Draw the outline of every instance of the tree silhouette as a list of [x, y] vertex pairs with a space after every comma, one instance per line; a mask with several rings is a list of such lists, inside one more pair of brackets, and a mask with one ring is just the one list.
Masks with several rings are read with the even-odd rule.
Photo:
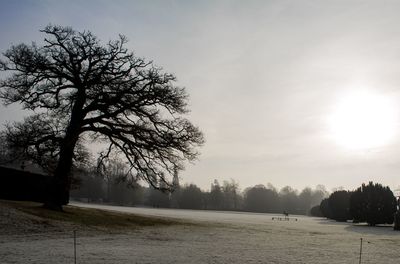
[[331, 218], [337, 221], [342, 221], [344, 222], [348, 220], [352, 219], [349, 209], [350, 205], [350, 200], [351, 192], [350, 192], [343, 190], [339, 190], [341, 191], [336, 191], [332, 193], [328, 199], [329, 207], [331, 211]]
[[222, 189], [218, 181], [215, 178], [214, 183], [211, 184], [211, 189], [209, 195], [209, 203], [208, 205], [210, 209], [221, 210], [223, 206], [223, 194]]
[[245, 191], [244, 198], [244, 209], [248, 211], [268, 213], [275, 213], [279, 211], [279, 197], [277, 192], [273, 189], [268, 189], [263, 185], [256, 185], [256, 186], [249, 188]]
[[305, 187], [301, 192], [298, 197], [299, 203], [299, 207], [301, 214], [305, 214], [306, 215], [308, 214], [310, 209], [311, 209], [311, 204], [313, 196], [313, 192], [311, 188], [309, 187]]
[[222, 188], [223, 198], [223, 209], [226, 210], [235, 210], [238, 208], [238, 204], [239, 196], [238, 198], [239, 188], [239, 184], [232, 179], [229, 181], [224, 181], [223, 184]]
[[170, 207], [170, 198], [169, 193], [160, 191], [159, 189], [155, 189], [154, 187], [150, 186], [150, 187], [148, 190], [147, 205], [158, 208], [166, 208]]
[[282, 210], [288, 213], [293, 214], [295, 214], [304, 213], [299, 211], [299, 201], [297, 193], [297, 191], [293, 189], [293, 188], [289, 186], [285, 186], [280, 190], [279, 195], [280, 197]]
[[315, 205], [317, 206], [313, 206], [310, 210], [310, 215], [316, 217], [323, 217], [324, 215], [321, 210], [320, 205]]
[[199, 187], [194, 184], [188, 184], [190, 185], [185, 185], [181, 190], [178, 203], [179, 203], [179, 207], [183, 209], [203, 209], [204, 201], [204, 197], [203, 193]]
[[320, 204], [320, 210], [322, 214], [322, 216], [326, 217], [327, 218], [332, 219], [332, 211], [329, 205], [329, 198], [326, 198], [322, 200]]
[[394, 219], [394, 214], [396, 211], [396, 200], [392, 192], [389, 187], [384, 187], [380, 184], [369, 182], [369, 185], [364, 184], [352, 193], [350, 200], [350, 211], [353, 217], [355, 222], [367, 222], [369, 225], [374, 226], [377, 224], [392, 224]]
[[[196, 159], [197, 154], [196, 147], [203, 143], [202, 132], [182, 116], [187, 112], [187, 96], [185, 89], [174, 85], [175, 77], [167, 73], [129, 52], [125, 46], [127, 39], [120, 35], [118, 40], [110, 41], [104, 45], [89, 31], [77, 32], [67, 27], [49, 25], [41, 31], [46, 34], [43, 46], [22, 44], [13, 46], [4, 53], [4, 59], [0, 61], [0, 70], [10, 72], [8, 76], [0, 81], [1, 97], [5, 104], [21, 103], [23, 108], [39, 113], [8, 129], [11, 135], [21, 132], [20, 126], [24, 126], [25, 134], [31, 136], [22, 147], [40, 157], [50, 157], [56, 160], [53, 183], [49, 188], [48, 198], [45, 205], [51, 208], [60, 209], [69, 202], [70, 174], [78, 143], [84, 144], [88, 138], [109, 144], [102, 156], [106, 160], [112, 153], [119, 152], [123, 154], [133, 171], [153, 185], [155, 179], [162, 181], [171, 187], [171, 183], [165, 175], [173, 175], [174, 169], [183, 169], [183, 161]], [[36, 122], [29, 122], [30, 118], [36, 119]]]

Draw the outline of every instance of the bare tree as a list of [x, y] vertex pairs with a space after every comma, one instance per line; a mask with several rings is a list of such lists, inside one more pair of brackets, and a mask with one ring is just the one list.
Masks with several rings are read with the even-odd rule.
[[98, 164], [97, 169], [98, 174], [102, 177], [107, 186], [106, 199], [107, 202], [111, 202], [110, 201], [111, 188], [115, 185], [125, 182], [127, 186], [132, 187], [137, 183], [137, 178], [132, 174], [130, 169], [117, 157], [111, 157], [105, 162], [104, 160]]
[[276, 189], [272, 189], [268, 188], [263, 185], [257, 185], [246, 189], [244, 193], [244, 209], [248, 211], [260, 212], [275, 213], [279, 212], [279, 197]]
[[[35, 114], [26, 118], [25, 118], [23, 122], [15, 122], [11, 124], [6, 124], [5, 129], [0, 132], [1, 143], [4, 149], [8, 152], [7, 159], [4, 160], [5, 163], [22, 162], [31, 162], [40, 166], [46, 172], [50, 174], [54, 173], [57, 165], [57, 160], [59, 153], [62, 136], [62, 132], [60, 129], [64, 126], [55, 118], [50, 118], [45, 114]], [[91, 160], [91, 156], [86, 147], [82, 144], [82, 140], [79, 140], [76, 144], [74, 151], [73, 159], [75, 167], [86, 167]]]
[[220, 210], [222, 209], [223, 205], [223, 198], [224, 200], [222, 189], [217, 179], [216, 180], [215, 178], [214, 183], [211, 184], [211, 187], [209, 195], [209, 205], [211, 209]]
[[[73, 159], [79, 139], [84, 142], [86, 136], [108, 144], [107, 150], [102, 154], [102, 160], [116, 152], [122, 153], [134, 171], [152, 185], [155, 178], [171, 185], [170, 180], [163, 175], [172, 175], [176, 168], [182, 169], [184, 160], [194, 160], [198, 154], [195, 148], [203, 143], [203, 136], [200, 130], [183, 116], [187, 111], [187, 95], [184, 88], [174, 86], [175, 76], [167, 73], [129, 52], [125, 46], [127, 39], [120, 35], [118, 40], [110, 41], [104, 45], [89, 31], [77, 32], [67, 27], [49, 25], [41, 31], [46, 34], [43, 46], [22, 44], [13, 46], [3, 54], [5, 58], [0, 61], [0, 70], [10, 72], [8, 76], [0, 81], [1, 97], [5, 104], [20, 103], [25, 108], [42, 114], [48, 124], [56, 124], [57, 133], [40, 135], [34, 140], [39, 149], [46, 145], [55, 148], [56, 162], [53, 185], [49, 187], [49, 198], [45, 205], [51, 208], [60, 209], [69, 201], [70, 175]], [[19, 129], [15, 126], [17, 134]]]
[[232, 179], [229, 181], [224, 181], [223, 184], [222, 188], [224, 204], [224, 209], [227, 210], [236, 210], [238, 207], [238, 202], [239, 194], [238, 196], [239, 190], [239, 184]]

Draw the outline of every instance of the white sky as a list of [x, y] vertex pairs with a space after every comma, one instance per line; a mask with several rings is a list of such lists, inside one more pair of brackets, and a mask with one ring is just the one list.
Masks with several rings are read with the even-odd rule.
[[[243, 189], [248, 186], [271, 183], [279, 188], [288, 185], [298, 189], [323, 183], [328, 189], [340, 186], [350, 190], [371, 179], [396, 189], [400, 184], [400, 132], [399, 128], [400, 82], [400, 1], [307, 1], [303, 0], [283, 1], [54, 1], [14, 1], [0, 0], [0, 50], [4, 51], [12, 44], [42, 40], [43, 36], [38, 31], [49, 23], [70, 26], [77, 30], [90, 30], [104, 41], [116, 38], [120, 32], [129, 38], [129, 46], [138, 56], [150, 59], [178, 77], [178, 85], [185, 86], [190, 96], [190, 120], [201, 128], [206, 138], [206, 144], [201, 150], [202, 154], [196, 164], [188, 164], [186, 170], [181, 173], [182, 182], [192, 182], [207, 190], [215, 178], [221, 181], [234, 178]], [[348, 148], [334, 140], [328, 121], [346, 95], [367, 90], [392, 102], [393, 119], [390, 128], [395, 136], [378, 147]], [[21, 118], [22, 114], [17, 107], [1, 107], [0, 123]], [[381, 115], [379, 104], [371, 106]]]

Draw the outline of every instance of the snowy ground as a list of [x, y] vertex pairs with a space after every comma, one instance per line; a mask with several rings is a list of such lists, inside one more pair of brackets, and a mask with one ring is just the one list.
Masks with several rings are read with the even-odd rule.
[[[371, 227], [331, 222], [323, 219], [296, 216], [299, 221], [280, 221], [272, 220], [273, 215], [182, 210], [174, 210], [116, 207], [74, 204], [80, 206], [87, 206], [111, 210], [130, 212], [138, 214], [178, 218], [201, 223], [197, 225], [182, 225], [163, 227], [144, 227], [126, 234], [109, 234], [98, 232], [94, 234], [86, 234], [78, 229], [77, 250], [77, 263], [97, 264], [105, 263], [226, 263], [359, 263], [360, 237], [364, 240], [363, 248], [362, 263], [400, 263], [400, 233], [393, 231], [391, 227]], [[0, 263], [74, 263], [73, 254], [73, 240], [70, 231], [51, 234], [9, 235], [0, 236]]]

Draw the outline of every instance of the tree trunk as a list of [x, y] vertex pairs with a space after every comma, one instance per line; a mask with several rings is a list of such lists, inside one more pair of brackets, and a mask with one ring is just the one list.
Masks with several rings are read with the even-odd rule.
[[84, 118], [84, 114], [82, 110], [85, 102], [85, 93], [83, 89], [77, 93], [77, 99], [72, 109], [70, 122], [66, 130], [65, 136], [60, 146], [60, 153], [58, 163], [54, 175], [53, 180], [48, 187], [47, 198], [44, 204], [44, 207], [54, 210], [58, 210], [62, 211], [62, 206], [69, 203], [69, 199], [71, 179], [71, 171], [73, 163], [74, 150], [80, 134], [82, 122]]
[[45, 202], [44, 207], [54, 210], [62, 210], [62, 206], [69, 203], [69, 196], [71, 179], [70, 175], [71, 175], [72, 162], [74, 149], [76, 142], [65, 140], [64, 147], [61, 148], [60, 153], [59, 161], [54, 174], [53, 179], [48, 187], [48, 196]]

